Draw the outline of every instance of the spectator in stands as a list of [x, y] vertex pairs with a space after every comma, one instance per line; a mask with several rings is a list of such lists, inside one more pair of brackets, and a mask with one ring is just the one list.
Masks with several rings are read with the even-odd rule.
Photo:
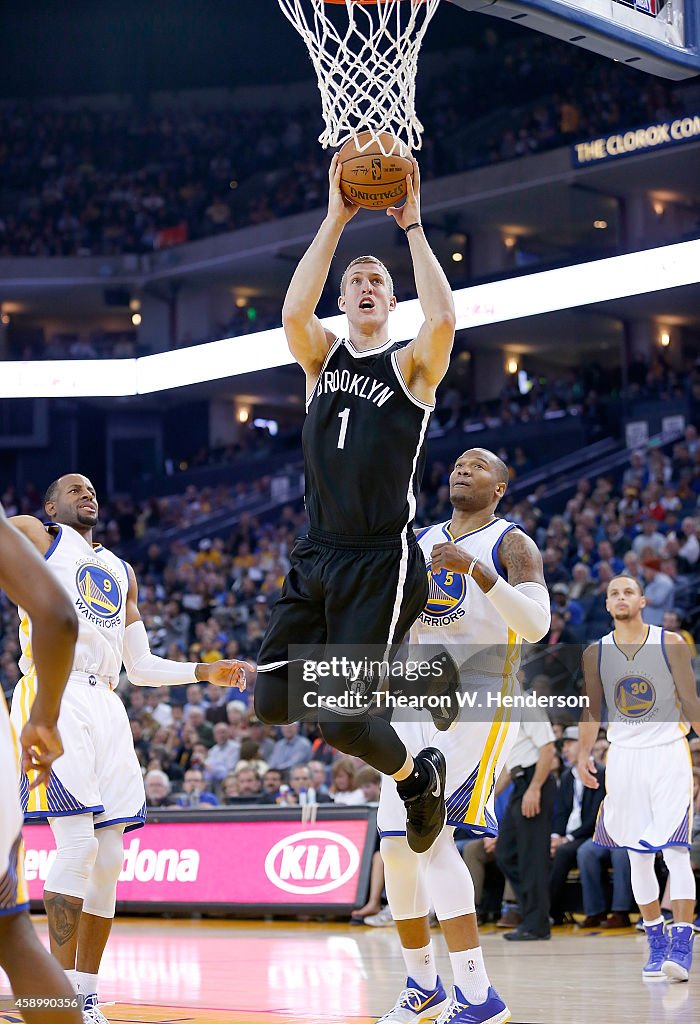
[[560, 552], [556, 548], [548, 547], [543, 554], [543, 561], [545, 578], [550, 589], [550, 591], [554, 584], [561, 583], [568, 584], [569, 580], [569, 574], [565, 567], [562, 565]]
[[171, 807], [177, 804], [177, 800], [171, 793], [172, 786], [169, 778], [162, 770], [154, 769], [147, 772], [144, 778], [144, 784], [146, 796], [146, 805], [148, 809], [157, 809], [167, 807]]
[[642, 561], [651, 553], [652, 557], [661, 555], [664, 547], [665, 539], [664, 535], [657, 530], [657, 520], [648, 515], [642, 519], [640, 524], [641, 530], [634, 539], [632, 544], [632, 548]]
[[298, 764], [306, 764], [311, 758], [311, 744], [305, 736], [300, 735], [298, 722], [280, 726], [281, 738], [275, 743], [272, 754], [268, 763], [269, 767], [287, 770]]
[[692, 763], [694, 768], [700, 768], [700, 738], [696, 736], [689, 740], [689, 747]]
[[[569, 585], [562, 583], [558, 583], [551, 587], [552, 603], [552, 613], [556, 613], [563, 619], [564, 627], [568, 626], [575, 627], [582, 624], [584, 617], [584, 609], [582, 604], [571, 596], [571, 589]], [[568, 642], [565, 638], [554, 642]]]
[[234, 773], [231, 773], [226, 776], [221, 784], [219, 794], [220, 805], [223, 806], [238, 802], [239, 790], [238, 779]]
[[590, 599], [584, 622], [584, 641], [597, 640], [610, 629], [611, 618], [607, 610], [607, 586], [613, 574], [609, 567], [602, 562], [599, 566], [599, 583], [593, 595]]
[[605, 735], [603, 733], [592, 747], [592, 755], [596, 763], [604, 767], [605, 767], [607, 759], [607, 754], [610, 744]]
[[683, 617], [681, 613], [677, 608], [664, 612], [662, 625], [665, 630], [678, 633], [684, 638], [691, 650], [691, 658], [697, 657], [697, 648], [693, 636], [687, 629], [683, 628]]
[[[600, 847], [590, 839], [581, 844], [577, 852], [577, 864], [579, 869], [585, 918], [580, 925], [585, 928], [607, 928], [630, 927], [629, 913], [635, 906], [631, 883], [631, 875], [629, 858], [626, 849]], [[612, 867], [612, 900], [610, 914], [606, 909], [607, 903], [604, 877]]]
[[275, 744], [275, 740], [267, 734], [268, 727], [263, 724], [256, 716], [251, 716], [244, 733], [257, 744], [258, 750], [258, 757], [269, 764]]
[[596, 765], [596, 777], [599, 783], [599, 789], [595, 790], [585, 788], [579, 777], [576, 765], [578, 757], [578, 727], [571, 726], [566, 728], [559, 743], [564, 759], [569, 766], [561, 775], [556, 810], [553, 818], [550, 849], [552, 858], [550, 881], [550, 911], [553, 923], [559, 925], [565, 922], [567, 909], [565, 896], [566, 882], [570, 871], [576, 867], [578, 851], [586, 840], [592, 838], [599, 808], [604, 794], [604, 769]]
[[598, 579], [598, 568], [601, 563], [607, 563], [610, 567], [614, 575], [621, 573], [624, 567], [623, 560], [615, 555], [613, 546], [609, 540], [605, 539], [598, 542], [597, 549], [598, 561], [593, 564], [592, 571], [592, 578]]
[[216, 785], [221, 782], [235, 767], [241, 756], [241, 742], [231, 738], [231, 729], [227, 722], [217, 722], [213, 728], [214, 745], [208, 751], [205, 763], [205, 776], [208, 781]]
[[[208, 684], [205, 691], [205, 699], [207, 705], [205, 715], [206, 721], [215, 727], [216, 723], [227, 722], [227, 705], [229, 702], [229, 689]], [[216, 732], [214, 727], [214, 737], [216, 740]], [[230, 738], [235, 738], [233, 732]]]
[[595, 591], [596, 583], [591, 577], [591, 572], [589, 567], [585, 563], [578, 562], [574, 564], [572, 571], [572, 581], [568, 589], [568, 596], [570, 601], [576, 601], [583, 608], [588, 597]]
[[638, 555], [630, 549], [625, 555], [623, 559], [624, 565], [624, 571], [639, 583], [640, 586], [643, 590], [644, 581], [641, 561]]
[[264, 803], [275, 804], [281, 801], [281, 788], [284, 784], [283, 780], [284, 776], [281, 770], [274, 768], [270, 768], [264, 773], [262, 781], [262, 795], [260, 799], [260, 803]]
[[191, 710], [195, 708], [205, 711], [207, 706], [203, 689], [199, 683], [190, 684], [186, 689], [186, 702], [184, 706], [184, 712], [185, 720], [187, 720]]
[[263, 794], [261, 779], [257, 772], [252, 768], [246, 765], [242, 765], [236, 771], [225, 778], [222, 785], [222, 796], [221, 803], [228, 806], [258, 804]]
[[286, 795], [285, 802], [289, 804], [295, 804], [332, 803], [331, 797], [326, 794], [318, 793], [312, 785], [311, 773], [307, 764], [299, 764], [289, 769], [289, 790]]
[[642, 571], [645, 582], [644, 593], [646, 604], [642, 611], [642, 618], [645, 623], [659, 626], [663, 625], [663, 618], [665, 613], [673, 608], [675, 596], [675, 587], [672, 579], [665, 573], [661, 571], [661, 560], [655, 557], [646, 557], [642, 563]]
[[379, 799], [382, 781], [381, 773], [367, 765], [363, 765], [357, 772], [355, 778], [355, 784], [362, 792], [365, 803], [377, 803]]
[[312, 780], [312, 784], [317, 793], [329, 794], [329, 787], [327, 783], [327, 767], [322, 761], [314, 759], [308, 762], [308, 766], [311, 773]]
[[334, 803], [349, 806], [363, 804], [365, 800], [363, 790], [356, 785], [355, 778], [357, 767], [356, 762], [350, 757], [341, 757], [334, 762], [331, 767], [331, 784], [329, 792]]
[[682, 520], [681, 527], [681, 534], [678, 536], [679, 544], [678, 556], [683, 565], [683, 570], [694, 570], [697, 566], [700, 559], [700, 539], [698, 535], [698, 526], [697, 522], [694, 518], [687, 516]]
[[193, 706], [186, 713], [185, 721], [187, 726], [195, 731], [199, 741], [210, 747], [214, 741], [213, 731], [211, 726], [205, 719], [206, 710], [204, 706]]
[[226, 720], [231, 729], [232, 735], [236, 738], [238, 738], [240, 731], [245, 727], [248, 708], [242, 701], [233, 699], [226, 703]]
[[[552, 611], [550, 630], [546, 637], [538, 644], [529, 661], [529, 669], [538, 673], [536, 677], [537, 682], [547, 693], [577, 693], [577, 682], [581, 653], [580, 636], [568, 626], [561, 611]], [[533, 686], [537, 685], [533, 678]]]
[[206, 789], [206, 783], [203, 772], [198, 768], [189, 768], [185, 773], [182, 788], [182, 793], [178, 794], [177, 799], [178, 806], [186, 808], [193, 809], [209, 806], [218, 806], [219, 801], [214, 794]]

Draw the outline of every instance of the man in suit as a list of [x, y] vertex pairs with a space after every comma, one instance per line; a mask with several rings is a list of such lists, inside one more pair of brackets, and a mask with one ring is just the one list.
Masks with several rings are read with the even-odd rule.
[[569, 872], [577, 866], [577, 850], [585, 841], [593, 836], [598, 811], [604, 791], [604, 769], [596, 765], [596, 776], [600, 784], [597, 790], [585, 788], [579, 777], [576, 765], [578, 756], [578, 727], [570, 726], [565, 729], [561, 739], [562, 754], [569, 767], [562, 773], [557, 804], [552, 824], [551, 847], [550, 898], [551, 914], [554, 924], [563, 924], [565, 916], [565, 887]]

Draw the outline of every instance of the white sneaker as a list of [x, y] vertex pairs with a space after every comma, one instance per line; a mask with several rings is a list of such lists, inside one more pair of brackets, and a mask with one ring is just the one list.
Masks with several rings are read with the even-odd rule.
[[367, 925], [374, 927], [384, 927], [392, 925], [394, 922], [393, 916], [391, 912], [390, 908], [387, 904], [379, 913], [365, 917], [363, 922]]
[[438, 977], [436, 987], [433, 991], [424, 990], [414, 982], [412, 978], [408, 978], [406, 987], [400, 994], [394, 1007], [377, 1021], [377, 1024], [418, 1024], [434, 1021], [449, 1004], [447, 995]]
[[96, 1001], [85, 1005], [82, 1012], [83, 1024], [110, 1024], [107, 1018], [102, 1014]]

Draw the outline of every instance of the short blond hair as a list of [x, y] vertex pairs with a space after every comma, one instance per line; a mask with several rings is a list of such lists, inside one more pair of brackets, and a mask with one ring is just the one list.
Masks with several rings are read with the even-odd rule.
[[359, 264], [376, 264], [381, 270], [386, 280], [390, 296], [394, 294], [393, 278], [387, 268], [380, 259], [372, 255], [363, 255], [352, 260], [346, 268], [341, 279], [341, 284], [340, 289], [341, 295], [345, 294], [348, 276], [352, 268]]

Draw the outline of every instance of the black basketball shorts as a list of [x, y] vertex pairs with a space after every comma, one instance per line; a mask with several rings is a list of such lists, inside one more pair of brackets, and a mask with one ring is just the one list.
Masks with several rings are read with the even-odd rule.
[[412, 533], [402, 537], [358, 537], [338, 536], [310, 530], [309, 535], [297, 541], [291, 555], [291, 564], [280, 597], [274, 606], [258, 659], [258, 672], [271, 671], [289, 663], [291, 647], [294, 661], [317, 658], [321, 647], [338, 645], [386, 647], [389, 659], [424, 608], [427, 600], [428, 586], [425, 558]]

